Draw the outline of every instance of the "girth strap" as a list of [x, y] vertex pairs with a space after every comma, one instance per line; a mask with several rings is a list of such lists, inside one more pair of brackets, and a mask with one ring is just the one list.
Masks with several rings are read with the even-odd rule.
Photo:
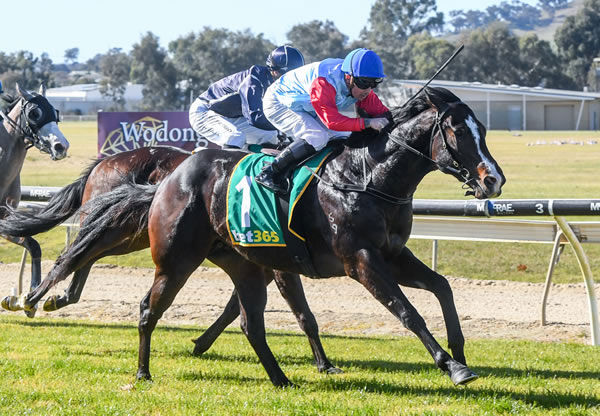
[[303, 275], [317, 277], [318, 275], [311, 258], [310, 254], [304, 241], [290, 231], [288, 225], [289, 200], [288, 201], [280, 197], [276, 197], [276, 204], [278, 217], [286, 244], [286, 246], [295, 263], [299, 266]]

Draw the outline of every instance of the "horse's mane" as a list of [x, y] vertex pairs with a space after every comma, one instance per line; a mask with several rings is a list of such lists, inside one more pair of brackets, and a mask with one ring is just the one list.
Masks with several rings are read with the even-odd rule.
[[[447, 103], [461, 101], [458, 97], [450, 91], [441, 87], [426, 87], [425, 90], [418, 95], [407, 105], [403, 105], [392, 108], [390, 111], [392, 122], [389, 126], [390, 128], [406, 122], [431, 107], [430, 100], [435, 101], [441, 101]], [[371, 130], [366, 130], [354, 133], [343, 143], [348, 147], [361, 147], [368, 143], [369, 139], [378, 135], [378, 132]]]

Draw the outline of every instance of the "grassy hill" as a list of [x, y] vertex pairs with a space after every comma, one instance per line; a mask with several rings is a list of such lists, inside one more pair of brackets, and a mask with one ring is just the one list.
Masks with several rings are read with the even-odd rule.
[[[529, 34], [536, 34], [539, 38], [554, 43], [554, 34], [559, 27], [564, 23], [567, 17], [577, 14], [578, 11], [583, 8], [585, 0], [574, 0], [570, 2], [569, 7], [556, 11], [556, 12], [552, 19], [551, 23], [544, 26], [539, 26], [532, 30], [527, 30], [513, 29], [513, 32], [520, 37]], [[549, 15], [545, 12], [542, 12], [542, 19], [548, 19]]]

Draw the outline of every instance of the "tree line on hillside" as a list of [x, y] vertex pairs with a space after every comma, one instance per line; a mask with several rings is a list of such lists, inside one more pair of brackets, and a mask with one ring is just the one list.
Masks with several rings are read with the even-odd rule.
[[[534, 34], [519, 37], [511, 31], [530, 6], [515, 0], [488, 8], [485, 12], [455, 11], [448, 23], [437, 9], [436, 0], [376, 0], [358, 40], [351, 41], [329, 20], [317, 20], [293, 26], [287, 33], [289, 43], [299, 48], [309, 62], [331, 57], [342, 57], [355, 47], [368, 47], [378, 52], [382, 58], [387, 76], [396, 79], [427, 79], [461, 42], [465, 44], [465, 51], [438, 78], [444, 79], [580, 90], [585, 86], [596, 89], [594, 59], [600, 55], [600, 0], [586, 0], [576, 15], [568, 17], [555, 33], [554, 44], [540, 39]], [[50, 87], [81, 83], [100, 82], [101, 93], [112, 100], [114, 109], [123, 108], [123, 96], [127, 82], [144, 84], [143, 99], [139, 110], [164, 110], [185, 108], [193, 98], [207, 88], [211, 82], [255, 64], [262, 64], [270, 51], [277, 46], [260, 34], [256, 35], [249, 30], [236, 31], [220, 28], [205, 27], [196, 33], [189, 33], [169, 43], [167, 48], [160, 45], [159, 37], [148, 31], [129, 52], [114, 48], [83, 63], [77, 62], [79, 48], [65, 50], [65, 63], [54, 65], [46, 53], [37, 58], [29, 51], [6, 54], [0, 51], [0, 79], [7, 88], [12, 88], [17, 81], [26, 88], [35, 89], [42, 81]], [[567, 0], [539, 0], [536, 10], [551, 13], [567, 5]]]

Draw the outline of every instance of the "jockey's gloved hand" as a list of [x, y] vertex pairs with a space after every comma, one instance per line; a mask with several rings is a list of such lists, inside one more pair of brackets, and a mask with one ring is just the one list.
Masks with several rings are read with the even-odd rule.
[[389, 120], [387, 118], [381, 117], [377, 117], [379, 118], [365, 118], [365, 128], [371, 128], [380, 131], [386, 126], [389, 124]]

